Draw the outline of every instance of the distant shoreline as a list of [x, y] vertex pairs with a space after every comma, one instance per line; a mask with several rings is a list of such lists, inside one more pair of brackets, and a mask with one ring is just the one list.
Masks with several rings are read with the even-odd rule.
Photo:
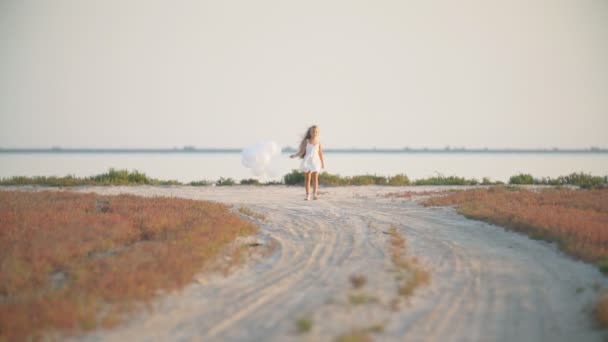
[[[324, 149], [324, 153], [393, 153], [397, 154], [420, 153], [495, 153], [518, 154], [571, 154], [575, 153], [592, 154], [603, 154], [608, 153], [608, 149], [594, 147], [583, 149], [561, 149], [557, 148], [545, 149], [511, 149], [481, 148], [449, 148], [403, 148], [399, 149], [393, 148], [351, 148], [347, 149], [335, 148], [330, 148]], [[68, 148], [55, 147], [51, 148], [0, 148], [0, 154], [51, 153], [55, 154], [86, 153], [98, 154], [111, 153], [223, 153], [227, 154], [236, 153], [241, 153], [243, 149], [237, 148], [196, 148], [192, 147], [176, 148]], [[282, 153], [294, 153], [295, 149], [287, 147], [282, 149]]]

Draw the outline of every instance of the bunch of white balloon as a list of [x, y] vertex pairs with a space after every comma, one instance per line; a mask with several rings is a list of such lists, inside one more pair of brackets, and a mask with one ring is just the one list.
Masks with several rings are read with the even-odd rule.
[[243, 166], [251, 169], [254, 176], [262, 178], [278, 176], [278, 157], [281, 152], [279, 145], [273, 141], [264, 141], [248, 147], [242, 150], [241, 162]]

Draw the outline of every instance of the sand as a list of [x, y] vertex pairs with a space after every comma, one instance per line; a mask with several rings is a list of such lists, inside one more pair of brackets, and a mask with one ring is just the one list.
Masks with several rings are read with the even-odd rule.
[[[601, 341], [607, 335], [594, 327], [591, 317], [592, 306], [600, 290], [608, 285], [608, 281], [595, 267], [575, 260], [558, 251], [554, 245], [534, 240], [493, 225], [467, 219], [459, 215], [450, 207], [425, 208], [418, 203], [421, 197], [410, 200], [384, 198], [377, 195], [402, 190], [419, 191], [456, 188], [461, 187], [354, 187], [322, 188], [321, 200], [305, 202], [302, 188], [278, 186], [188, 187], [129, 186], [125, 187], [83, 187], [74, 191], [108, 194], [130, 193], [145, 196], [170, 196], [217, 201], [251, 209], [268, 217], [257, 238], [264, 242], [274, 241], [277, 247], [270, 257], [252, 260], [229, 275], [203, 274], [183, 290], [159, 298], [154, 305], [154, 311], [141, 313], [111, 331], [97, 331], [79, 338], [86, 341], [164, 341], [168, 340], [225, 341], [330, 341], [349, 331], [377, 326], [383, 331], [369, 334], [375, 341]], [[431, 274], [431, 284], [417, 289], [408, 300], [398, 296], [396, 274], [390, 259], [387, 230], [393, 225], [406, 240], [408, 254], [416, 257]], [[354, 274], [363, 274], [368, 280], [362, 289], [354, 290], [348, 278]], [[309, 332], [299, 332], [295, 322], [304, 318], [312, 324]], [[369, 298], [366, 304], [353, 304], [348, 297], [355, 294]]]

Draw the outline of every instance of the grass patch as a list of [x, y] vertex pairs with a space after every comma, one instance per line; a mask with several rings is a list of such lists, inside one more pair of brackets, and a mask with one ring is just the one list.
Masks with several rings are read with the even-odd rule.
[[476, 179], [468, 179], [461, 177], [454, 176], [450, 176], [446, 177], [439, 173], [437, 176], [419, 179], [414, 181], [414, 185], [478, 185], [479, 181]]
[[213, 182], [206, 180], [201, 180], [197, 181], [192, 181], [187, 185], [194, 186], [209, 186], [213, 184]]
[[429, 273], [423, 270], [418, 267], [412, 269], [412, 276], [407, 280], [401, 284], [398, 291], [401, 296], [407, 297], [413, 294], [414, 290], [420, 286], [424, 285], [428, 283], [430, 279]]
[[584, 189], [592, 189], [606, 187], [608, 184], [608, 176], [600, 177], [602, 176], [595, 176], [581, 172], [576, 174], [576, 172], [565, 176], [559, 176], [555, 178], [548, 177], [536, 178], [529, 174], [520, 173], [509, 178], [509, 184], [525, 184], [529, 185], [533, 184], [538, 185], [552, 185], [556, 186], [567, 185], [574, 185]]
[[241, 213], [245, 215], [261, 221], [265, 221], [267, 220], [267, 216], [263, 214], [255, 212], [245, 207], [241, 207], [237, 210]]
[[303, 317], [296, 320], [296, 328], [297, 332], [301, 334], [309, 332], [312, 328], [313, 324], [312, 319], [311, 319], [307, 317]]
[[608, 274], [608, 257], [604, 257], [596, 263], [600, 271], [604, 274]]
[[398, 232], [395, 226], [392, 226], [389, 231], [391, 237], [389, 241], [390, 247], [391, 260], [397, 271], [396, 279], [401, 283], [398, 286], [398, 294], [401, 296], [408, 297], [413, 294], [415, 289], [430, 282], [430, 274], [419, 265], [417, 259], [406, 256], [406, 244], [405, 240]]
[[378, 302], [378, 298], [377, 297], [368, 295], [368, 294], [361, 293], [359, 294], [353, 294], [349, 295], [348, 300], [349, 298], [349, 303], [353, 305], [359, 305]]
[[[206, 186], [210, 185], [229, 186], [238, 184], [245, 185], [304, 185], [305, 176], [303, 172], [296, 170], [284, 175], [281, 181], [269, 181], [263, 183], [253, 178], [243, 179], [238, 182], [234, 179], [221, 177], [216, 181], [201, 180], [182, 183], [176, 180], [160, 180], [151, 178], [136, 170], [130, 171], [125, 169], [119, 170], [110, 167], [109, 172], [89, 177], [81, 178], [69, 175], [63, 177], [51, 176], [37, 176], [31, 177], [17, 176], [0, 179], [0, 185], [19, 185], [68, 186], [125, 185], [177, 185]], [[324, 172], [319, 175], [319, 184], [325, 186], [382, 185], [390, 186], [429, 185], [505, 185], [500, 181], [491, 181], [488, 177], [484, 177], [481, 182], [474, 178], [470, 179], [454, 176], [445, 176], [441, 174], [431, 177], [418, 179], [413, 181], [404, 173], [397, 174], [392, 176], [365, 175], [345, 176]], [[529, 174], [520, 174], [510, 177], [509, 184], [515, 185], [526, 184], [551, 185], [574, 185], [583, 188], [608, 188], [608, 176], [594, 176], [583, 173], [572, 173], [568, 175], [552, 178], [548, 177], [536, 178]]]
[[[403, 173], [391, 176], [366, 175], [344, 176], [337, 174], [331, 174], [324, 172], [319, 174], [319, 184], [325, 186], [346, 186], [369, 185], [402, 186], [416, 185], [420, 186], [425, 185], [492, 185], [505, 184], [500, 181], [492, 181], [486, 176], [481, 183], [476, 179], [467, 179], [462, 177], [452, 176], [447, 177], [440, 174], [436, 176], [427, 178], [422, 178], [417, 180], [411, 181], [407, 175]], [[303, 185], [305, 180], [305, 176], [303, 172], [297, 170], [293, 170], [288, 174], [284, 175], [283, 179], [283, 183], [287, 185]]]
[[258, 229], [249, 222], [231, 213], [229, 207], [218, 203], [163, 197], [144, 198], [132, 195], [104, 196], [93, 194], [45, 191], [38, 192], [0, 191], [0, 340], [14, 340], [41, 339], [48, 330], [71, 334], [101, 327], [110, 327], [120, 322], [124, 315], [160, 292], [178, 289], [192, 281], [194, 275], [236, 237], [255, 233]]
[[348, 333], [338, 336], [335, 340], [335, 342], [371, 342], [372, 340], [367, 329], [356, 329], [354, 330], [353, 330]]
[[368, 332], [375, 333], [380, 333], [384, 332], [384, 325], [379, 323], [370, 326], [366, 329]]
[[[336, 186], [371, 185], [409, 185], [409, 180], [406, 175], [402, 174], [390, 177], [371, 175], [341, 176], [337, 174], [331, 174], [324, 172], [319, 174], [319, 184], [323, 186]], [[297, 170], [292, 170], [292, 172], [284, 176], [283, 180], [286, 185], [303, 185], [305, 180], [304, 173]]]
[[[31, 177], [17, 176], [0, 179], [0, 185], [11, 185], [15, 186], [24, 185], [55, 186], [59, 187], [88, 186], [131, 185], [135, 186], [140, 185], [179, 185], [202, 186], [209, 186], [213, 185], [224, 186], [236, 185], [237, 181], [231, 178], [220, 177], [218, 181], [200, 180], [183, 183], [176, 180], [161, 180], [149, 177], [144, 173], [135, 170], [119, 169], [110, 168], [108, 172], [88, 177], [77, 177], [73, 175], [67, 175], [62, 177], [52, 176], [37, 176]], [[262, 183], [255, 179], [241, 179], [240, 184], [245, 185], [279, 185], [284, 183], [272, 181]]]
[[67, 175], [63, 177], [51, 176], [37, 176], [31, 177], [17, 176], [0, 179], [0, 185], [33, 185], [56, 186], [73, 186], [96, 185], [180, 185], [180, 182], [173, 180], [160, 180], [151, 178], [136, 170], [130, 171], [125, 169], [121, 170], [110, 168], [108, 172], [89, 177], [81, 178], [71, 175]]

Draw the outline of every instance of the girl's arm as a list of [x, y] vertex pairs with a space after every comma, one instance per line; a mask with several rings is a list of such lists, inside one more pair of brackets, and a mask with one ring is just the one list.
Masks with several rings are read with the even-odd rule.
[[306, 151], [306, 144], [308, 141], [308, 139], [306, 139], [306, 140], [302, 142], [300, 146], [298, 151], [294, 154], [290, 155], [290, 158], [301, 157], [302, 157], [305, 155]]
[[319, 155], [321, 162], [323, 170], [325, 168], [323, 156], [322, 146], [319, 142]]

